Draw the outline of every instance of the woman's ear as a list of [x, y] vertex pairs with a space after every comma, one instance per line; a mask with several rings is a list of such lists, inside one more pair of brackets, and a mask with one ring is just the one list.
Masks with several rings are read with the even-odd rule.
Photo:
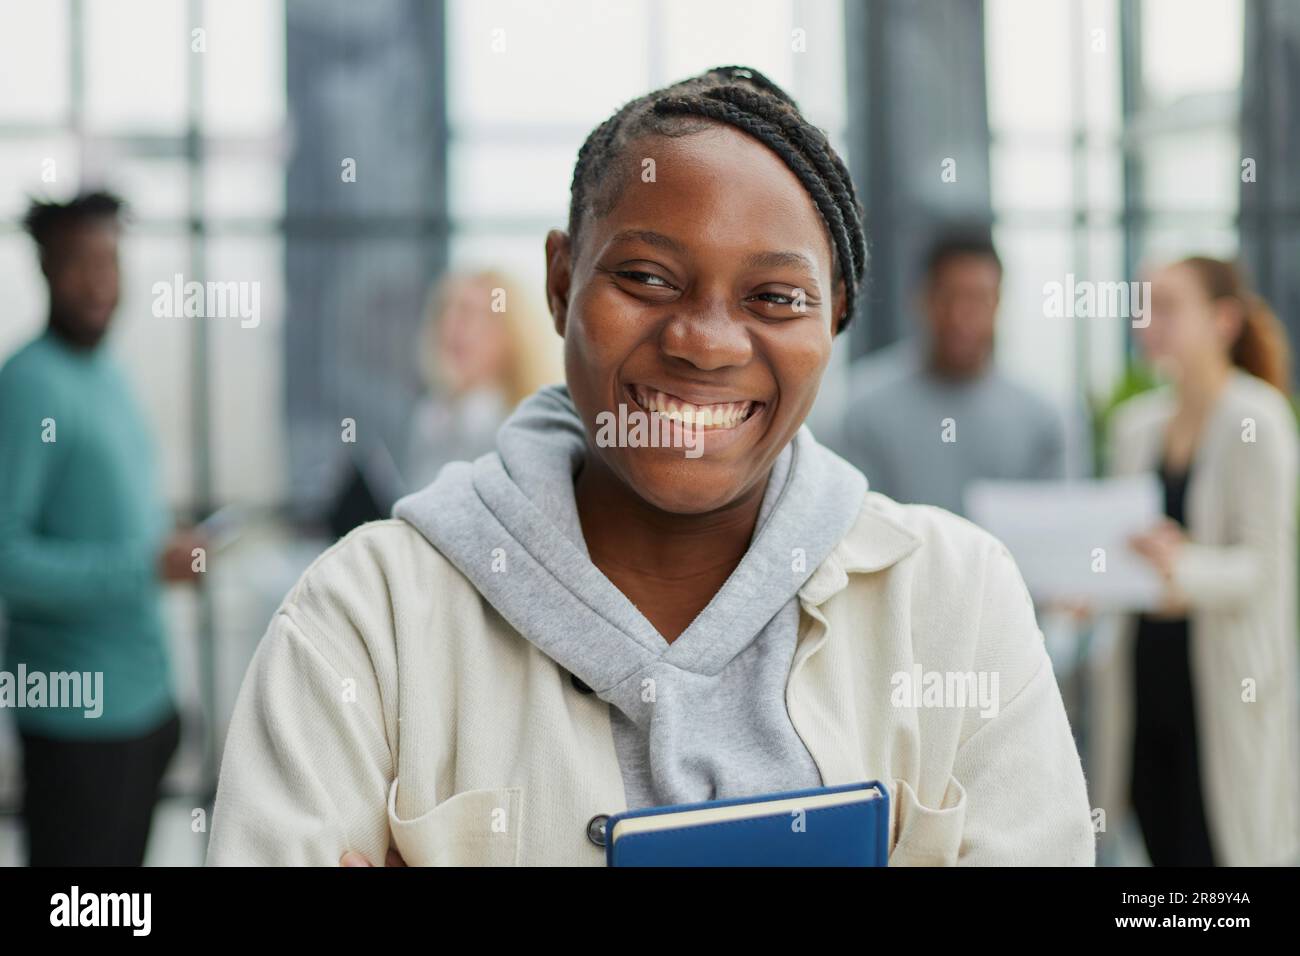
[[835, 281], [831, 299], [831, 325], [832, 337], [839, 334], [847, 318], [844, 314], [846, 309], [847, 297], [844, 280], [840, 278]]
[[572, 273], [572, 245], [569, 235], [562, 230], [553, 229], [548, 232], [545, 243], [546, 257], [546, 298], [557, 333], [563, 338], [567, 322], [567, 309]]

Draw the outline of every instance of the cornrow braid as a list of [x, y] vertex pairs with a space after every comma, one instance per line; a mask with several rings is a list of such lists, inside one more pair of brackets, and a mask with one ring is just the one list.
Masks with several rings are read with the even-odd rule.
[[770, 101], [743, 88], [731, 86], [707, 91], [704, 95], [728, 101], [777, 125], [787, 140], [815, 165], [821, 184], [831, 193], [835, 210], [847, 225], [857, 219], [857, 229], [847, 228], [848, 248], [852, 261], [844, 265], [850, 275], [862, 275], [866, 262], [865, 236], [862, 226], [862, 211], [850, 173], [821, 130], [805, 121], [795, 112], [773, 109]]
[[745, 66], [723, 66], [634, 99], [594, 129], [578, 152], [571, 189], [569, 232], [575, 244], [585, 215], [606, 215], [621, 195], [620, 182], [610, 174], [618, 165], [627, 144], [642, 135], [686, 136], [719, 123], [734, 127], [763, 143], [789, 167], [812, 198], [833, 242], [836, 278], [843, 280], [847, 305], [835, 331], [841, 331], [852, 319], [865, 272], [867, 257], [863, 210], [847, 168], [823, 132], [804, 118], [793, 98], [760, 72]]

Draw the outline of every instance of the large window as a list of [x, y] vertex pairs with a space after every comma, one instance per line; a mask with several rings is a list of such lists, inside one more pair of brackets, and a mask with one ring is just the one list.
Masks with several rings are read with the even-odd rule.
[[[281, 260], [278, 221], [283, 209], [282, 138], [285, 125], [284, 8], [278, 0], [0, 0], [0, 164], [0, 283], [6, 291], [5, 320], [0, 326], [0, 355], [6, 355], [44, 325], [44, 291], [32, 245], [17, 225], [29, 197], [67, 199], [80, 188], [102, 186], [119, 191], [133, 207], [133, 221], [123, 248], [123, 300], [112, 339], [155, 429], [167, 496], [180, 509], [231, 496], [258, 503], [277, 502], [285, 492], [279, 415]], [[236, 322], [153, 318], [152, 285], [178, 275], [259, 282], [262, 323], [254, 330]]]
[[1016, 375], [1064, 405], [1072, 405], [1082, 393], [1110, 388], [1123, 361], [1124, 325], [1119, 321], [1045, 317], [1043, 287], [1046, 282], [1064, 282], [1069, 274], [1092, 281], [1119, 280], [1124, 272], [1122, 159], [1119, 150], [1122, 128], [1120, 27], [1116, 0], [988, 0], [985, 4], [991, 184], [996, 237], [1006, 268], [998, 348], [1000, 361]]
[[1139, 75], [1129, 122], [1129, 140], [1134, 160], [1137, 230], [1135, 255], [1140, 262], [1157, 262], [1193, 253], [1232, 257], [1238, 252], [1237, 222], [1241, 184], [1240, 114], [1244, 12], [1241, 0], [1142, 0], [1136, 23], [1140, 31], [1134, 64]]
[[1237, 250], [1236, 223], [1240, 182], [1239, 111], [1243, 14], [1241, 0], [1046, 0], [985, 0], [992, 191], [997, 236], [1007, 267], [998, 358], [1013, 372], [1062, 402], [1106, 395], [1120, 376], [1129, 347], [1128, 322], [1096, 318], [1056, 319], [1044, 317], [1042, 285], [1068, 276], [1096, 281], [1138, 280], [1151, 264], [1194, 252], [1231, 257]]

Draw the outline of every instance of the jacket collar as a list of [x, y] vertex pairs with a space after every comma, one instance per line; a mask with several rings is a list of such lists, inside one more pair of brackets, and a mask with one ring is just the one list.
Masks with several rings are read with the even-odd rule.
[[882, 512], [874, 501], [876, 496], [870, 493], [866, 496], [854, 525], [798, 592], [801, 600], [805, 605], [818, 606], [846, 587], [849, 573], [871, 573], [890, 567], [921, 546], [922, 538]]

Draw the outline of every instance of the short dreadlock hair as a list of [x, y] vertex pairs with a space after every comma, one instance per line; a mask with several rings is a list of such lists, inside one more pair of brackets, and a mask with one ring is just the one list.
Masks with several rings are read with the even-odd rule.
[[104, 190], [81, 194], [65, 203], [32, 200], [23, 220], [24, 228], [32, 238], [43, 256], [47, 253], [58, 235], [69, 227], [89, 221], [104, 219], [118, 220], [126, 208], [126, 203], [119, 197]]
[[780, 157], [807, 190], [828, 229], [832, 243], [835, 278], [844, 282], [847, 307], [835, 331], [839, 332], [851, 321], [864, 277], [867, 255], [862, 209], [848, 170], [822, 131], [804, 118], [793, 98], [756, 69], [724, 65], [630, 101], [588, 135], [578, 154], [571, 187], [569, 234], [576, 245], [584, 215], [603, 216], [614, 207], [621, 192], [618, 182], [607, 183], [626, 146], [635, 139], [649, 134], [673, 137], [691, 135], [718, 123], [730, 125], [760, 141]]

